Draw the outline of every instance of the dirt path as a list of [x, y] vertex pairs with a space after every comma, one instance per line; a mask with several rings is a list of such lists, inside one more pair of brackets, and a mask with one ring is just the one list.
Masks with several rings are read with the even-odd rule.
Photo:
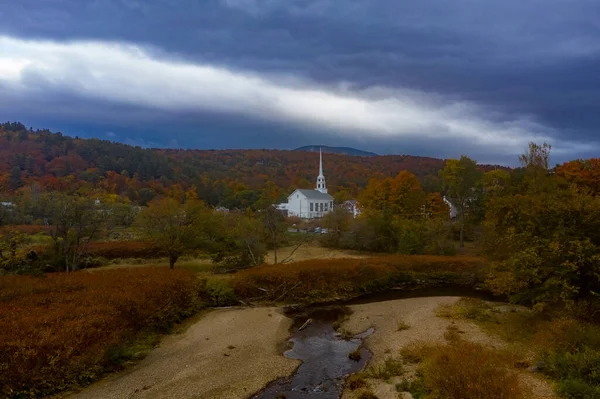
[[[445, 342], [444, 334], [452, 321], [461, 332], [461, 338], [493, 348], [504, 348], [504, 342], [487, 334], [476, 325], [466, 320], [450, 320], [436, 316], [436, 308], [443, 304], [450, 305], [458, 301], [461, 297], [451, 297], [428, 297], [403, 299], [351, 306], [353, 313], [347, 321], [341, 327], [352, 333], [357, 333], [365, 330], [370, 327], [374, 327], [376, 332], [364, 340], [364, 344], [374, 355], [369, 365], [381, 364], [388, 356], [398, 356], [400, 349], [414, 342], [441, 343]], [[551, 386], [545, 381], [530, 373], [523, 374], [522, 382], [534, 392], [534, 398], [541, 399], [548, 399], [555, 398]], [[398, 381], [393, 380], [391, 384], [377, 380], [371, 380], [374, 392], [379, 399], [395, 399], [399, 397], [395, 389], [395, 383], [403, 378], [399, 378]], [[354, 394], [347, 389], [341, 398], [346, 399], [354, 399]], [[406, 330], [398, 331], [399, 322], [404, 322], [410, 327]]]
[[141, 398], [190, 398], [233, 399], [244, 398], [259, 390], [270, 381], [291, 374], [298, 365], [298, 361], [284, 358], [278, 346], [287, 338], [292, 321], [275, 308], [252, 308], [248, 309], [223, 309], [210, 312], [183, 333], [168, 337], [142, 361], [131, 369], [107, 378], [78, 393], [68, 397], [80, 399]]

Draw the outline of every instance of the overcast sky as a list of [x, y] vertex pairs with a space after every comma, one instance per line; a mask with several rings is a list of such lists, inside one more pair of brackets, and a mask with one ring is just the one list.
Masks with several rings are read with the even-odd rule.
[[383, 154], [424, 155], [447, 158], [466, 154], [482, 162], [514, 164], [529, 141], [552, 143], [553, 161], [600, 156], [600, 0], [589, 0], [203, 0], [0, 0], [0, 118], [86, 137], [97, 137], [150, 147], [213, 148], [292, 148], [309, 144], [351, 146]]

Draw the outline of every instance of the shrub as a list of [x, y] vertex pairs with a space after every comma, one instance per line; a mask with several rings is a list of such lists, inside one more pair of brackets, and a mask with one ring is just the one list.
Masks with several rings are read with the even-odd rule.
[[40, 233], [45, 233], [49, 231], [51, 227], [44, 225], [11, 225], [9, 226], [0, 226], [0, 234], [6, 234], [8, 231], [15, 230], [25, 234], [32, 235]]
[[441, 304], [436, 310], [436, 316], [454, 319], [469, 319], [482, 322], [487, 321], [491, 318], [489, 312], [493, 308], [487, 303], [479, 299], [464, 297], [454, 304]]
[[572, 318], [562, 317], [543, 324], [533, 340], [542, 348], [541, 359], [546, 363], [543, 372], [552, 378], [561, 382], [561, 391], [570, 392], [566, 397], [595, 397], [593, 396], [577, 396], [577, 392], [586, 390], [585, 385], [592, 387], [600, 387], [600, 326], [579, 321]]
[[404, 372], [403, 364], [400, 360], [393, 358], [387, 358], [382, 364], [371, 366], [366, 372], [369, 377], [378, 379], [387, 380], [395, 376], [401, 376]]
[[579, 321], [572, 318], [565, 317], [561, 317], [543, 325], [538, 333], [535, 337], [536, 341], [553, 350], [572, 352], [579, 351], [587, 347], [591, 348], [600, 349], [600, 326]]
[[347, 385], [350, 390], [355, 390], [366, 387], [368, 384], [366, 380], [362, 374], [353, 374], [348, 377], [347, 381]]
[[227, 306], [232, 305], [236, 303], [236, 297], [235, 293], [233, 289], [227, 281], [220, 279], [213, 278], [206, 281], [204, 288], [204, 292], [208, 300], [210, 306]]
[[571, 352], [565, 351], [551, 352], [544, 356], [546, 364], [544, 371], [547, 374], [556, 379], [562, 379], [564, 378], [582, 381], [596, 386], [600, 386], [600, 351], [587, 347]]
[[92, 268], [102, 266], [107, 264], [108, 262], [105, 258], [99, 257], [88, 256], [82, 258], [79, 264], [79, 268]]
[[560, 382], [558, 386], [558, 391], [561, 396], [570, 399], [600, 399], [600, 389], [598, 386], [594, 386], [580, 380], [572, 379], [567, 379]]
[[422, 375], [417, 375], [416, 379], [410, 380], [405, 379], [396, 385], [396, 390], [399, 392], [409, 392], [414, 399], [420, 399], [425, 398], [429, 394], [429, 390], [425, 387]]
[[66, 274], [62, 273], [50, 274], [42, 278], [27, 276], [0, 276], [0, 372], [4, 386], [0, 388], [0, 396], [18, 397], [20, 392], [31, 392], [35, 395], [47, 394], [95, 379], [104, 370], [115, 365], [126, 352], [125, 347], [137, 338], [140, 333], [166, 331], [172, 324], [196, 310], [196, 280], [191, 273], [181, 270], [172, 271], [160, 268], [140, 268], [112, 270], [92, 273], [83, 271]]
[[405, 219], [400, 219], [395, 224], [397, 240], [397, 252], [401, 254], [411, 255], [424, 253], [425, 241], [425, 235], [424, 233], [425, 227], [423, 222]]
[[360, 259], [319, 259], [281, 265], [265, 265], [236, 273], [233, 278], [233, 286], [238, 297], [249, 299], [257, 298], [274, 300], [278, 298], [293, 302], [316, 302], [346, 297], [351, 297], [384, 290], [400, 285], [435, 284], [451, 283], [471, 286], [477, 283], [483, 275], [485, 262], [480, 258], [472, 257], [453, 257], [418, 255], [412, 256], [395, 255]]
[[400, 354], [402, 358], [405, 363], [419, 363], [423, 361], [432, 351], [432, 347], [423, 342], [415, 342], [404, 347], [400, 350]]
[[457, 326], [453, 324], [452, 324], [447, 327], [447, 331], [444, 333], [444, 337], [447, 341], [451, 342], [455, 342], [461, 339], [460, 335], [459, 335], [461, 332]]
[[366, 390], [361, 392], [357, 395], [357, 399], [378, 399], [378, 397], [372, 392], [368, 390]]
[[433, 397], [441, 399], [467, 398], [474, 399], [505, 399], [520, 398], [524, 396], [520, 389], [518, 375], [508, 369], [509, 360], [506, 355], [467, 341], [456, 341], [449, 345], [435, 347], [430, 356], [426, 358], [422, 366], [424, 386], [431, 391]]
[[410, 329], [410, 325], [403, 321], [400, 321], [398, 322], [397, 331], [402, 331]]

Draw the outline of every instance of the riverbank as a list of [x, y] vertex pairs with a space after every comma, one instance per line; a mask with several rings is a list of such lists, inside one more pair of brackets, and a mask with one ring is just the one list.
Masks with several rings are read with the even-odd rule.
[[[488, 334], [470, 320], [443, 317], [442, 311], [456, 305], [461, 296], [429, 296], [397, 299], [367, 303], [352, 304], [345, 308], [336, 306], [307, 308], [307, 312], [293, 317], [284, 314], [282, 308], [243, 308], [221, 309], [208, 312], [181, 334], [168, 337], [140, 363], [126, 371], [107, 378], [71, 396], [76, 399], [129, 398], [133, 396], [143, 398], [202, 398], [243, 399], [257, 393], [262, 397], [271, 393], [285, 392], [296, 398], [296, 390], [314, 386], [322, 388], [323, 398], [338, 397], [335, 389], [324, 389], [330, 386], [344, 386], [343, 374], [356, 373], [368, 359], [366, 369], [350, 378], [359, 378], [364, 382], [360, 389], [352, 390], [352, 383], [345, 384], [342, 399], [357, 399], [366, 388], [380, 399], [395, 399], [399, 397], [398, 386], [414, 378], [420, 365], [405, 357], [405, 350], [416, 345], [428, 345], [432, 347], [459, 348], [466, 342], [484, 350], [478, 354], [484, 362], [506, 353], [507, 345], [503, 340]], [[286, 341], [291, 335], [299, 346], [294, 348], [297, 358], [316, 359], [317, 365], [303, 364], [313, 371], [323, 368], [340, 369], [346, 366], [350, 352], [360, 345], [360, 340], [345, 341], [335, 336], [334, 327], [346, 338], [365, 331], [373, 334], [363, 336], [362, 349], [356, 367], [339, 375], [328, 372], [323, 376], [297, 369], [301, 362], [283, 357]], [[507, 396], [512, 398], [529, 397], [536, 399], [555, 399], [552, 386], [543, 378], [515, 365], [526, 359], [526, 354], [521, 353], [506, 365], [509, 374], [518, 376], [516, 383], [528, 396]], [[282, 385], [270, 390], [263, 390], [270, 382], [282, 378]], [[308, 319], [314, 320], [307, 329], [298, 334], [297, 329]], [[330, 360], [332, 351], [340, 355], [320, 366], [320, 356]], [[493, 374], [494, 378], [503, 376]]]
[[280, 345], [288, 336], [292, 321], [277, 308], [245, 308], [241, 309], [222, 309], [211, 311], [181, 334], [166, 337], [158, 348], [149, 353], [145, 359], [130, 369], [106, 378], [79, 392], [68, 396], [74, 399], [117, 399], [134, 397], [139, 398], [201, 398], [230, 399], [245, 398], [258, 391], [271, 381], [291, 374], [299, 366], [299, 361], [282, 357]]
[[[392, 359], [402, 363], [403, 375], [387, 379], [367, 378], [370, 389], [379, 399], [398, 399], [398, 392], [395, 385], [414, 376], [416, 369], [416, 365], [408, 364], [401, 356], [402, 349], [415, 345], [441, 345], [447, 343], [448, 331], [454, 331], [464, 340], [475, 343], [490, 349], [504, 349], [505, 343], [501, 340], [487, 334], [475, 324], [466, 320], [451, 320], [437, 315], [439, 309], [445, 306], [451, 306], [461, 299], [457, 296], [439, 296], [401, 299], [379, 302], [351, 305], [352, 314], [341, 324], [340, 329], [346, 333], [353, 334], [373, 327], [376, 331], [364, 340], [363, 344], [373, 355], [368, 367], [374, 369], [385, 367], [385, 360]], [[521, 369], [519, 378], [524, 390], [529, 391], [532, 398], [545, 399], [556, 398], [549, 382]], [[353, 391], [347, 386], [341, 399], [355, 399], [360, 391]]]

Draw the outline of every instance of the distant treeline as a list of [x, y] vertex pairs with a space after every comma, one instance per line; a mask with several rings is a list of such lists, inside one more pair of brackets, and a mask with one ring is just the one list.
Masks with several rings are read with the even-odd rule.
[[[314, 188], [318, 165], [318, 154], [299, 151], [265, 150], [197, 150], [147, 149], [104, 140], [75, 138], [45, 130], [33, 130], [17, 122], [0, 124], [0, 201], [26, 189], [49, 191], [114, 194], [126, 198], [134, 204], [145, 205], [157, 196], [176, 196], [178, 192], [193, 191], [197, 197], [209, 205], [243, 209], [253, 206], [266, 189], [276, 188], [276, 199], [282, 200], [296, 188]], [[441, 182], [438, 171], [444, 167], [444, 160], [432, 158], [402, 155], [367, 157], [327, 154], [324, 163], [328, 186], [339, 202], [355, 196], [373, 178], [395, 177], [400, 171], [406, 170], [417, 176], [426, 192], [441, 192]], [[494, 166], [482, 165], [482, 170], [492, 170]]]

